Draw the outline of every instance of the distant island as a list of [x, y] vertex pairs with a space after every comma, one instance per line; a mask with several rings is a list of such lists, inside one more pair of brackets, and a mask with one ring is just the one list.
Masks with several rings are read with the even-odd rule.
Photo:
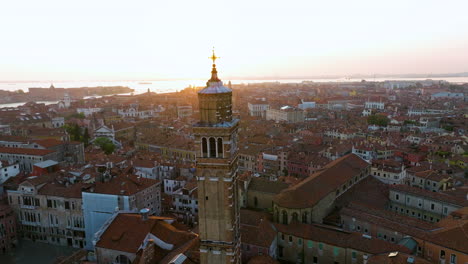
[[21, 90], [17, 91], [8, 91], [0, 90], [0, 103], [12, 103], [34, 101], [49, 101], [62, 100], [66, 92], [73, 99], [81, 99], [87, 96], [100, 96], [117, 94], [128, 93], [134, 92], [134, 90], [128, 87], [122, 86], [106, 86], [90, 87], [68, 88], [57, 88], [52, 85], [48, 88], [28, 88], [29, 92], [25, 92]]

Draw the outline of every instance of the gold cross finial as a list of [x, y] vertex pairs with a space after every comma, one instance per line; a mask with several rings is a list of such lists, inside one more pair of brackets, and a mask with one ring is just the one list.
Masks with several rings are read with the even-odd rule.
[[214, 65], [216, 60], [217, 59], [221, 58], [216, 56], [214, 51], [214, 47], [213, 46], [212, 55], [213, 56], [209, 57], [213, 62]]

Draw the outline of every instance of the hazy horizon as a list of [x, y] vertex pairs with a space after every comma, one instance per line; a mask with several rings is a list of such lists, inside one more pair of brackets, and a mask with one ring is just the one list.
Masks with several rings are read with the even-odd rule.
[[432, 75], [462, 73], [468, 72], [468, 36], [461, 31], [468, 26], [468, 17], [464, 13], [468, 8], [468, 2], [464, 1], [360, 1], [294, 1], [289, 3], [266, 1], [165, 1], [160, 3], [155, 1], [93, 1], [67, 2], [55, 0], [10, 2], [0, 4], [0, 23], [5, 26], [2, 31], [2, 43], [0, 47], [0, 81], [147, 80], [165, 80], [206, 79], [209, 74], [211, 63], [208, 59], [213, 45], [221, 58], [217, 63], [221, 79], [285, 79], [366, 75]]

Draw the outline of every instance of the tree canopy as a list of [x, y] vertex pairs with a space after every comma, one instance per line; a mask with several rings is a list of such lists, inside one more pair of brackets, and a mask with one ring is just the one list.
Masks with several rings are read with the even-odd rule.
[[389, 122], [389, 120], [386, 116], [382, 115], [370, 115], [367, 120], [368, 124], [382, 126], [387, 126]]
[[107, 155], [113, 153], [115, 149], [115, 146], [110, 139], [104, 137], [100, 137], [95, 140], [94, 139], [94, 144], [100, 147]]

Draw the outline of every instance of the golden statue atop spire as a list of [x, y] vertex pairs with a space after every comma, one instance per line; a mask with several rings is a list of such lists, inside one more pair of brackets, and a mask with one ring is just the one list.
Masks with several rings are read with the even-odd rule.
[[211, 59], [213, 62], [214, 65], [217, 58], [218, 59], [221, 57], [217, 57], [215, 54], [214, 48], [213, 46], [212, 55], [212, 56], [208, 58]]

